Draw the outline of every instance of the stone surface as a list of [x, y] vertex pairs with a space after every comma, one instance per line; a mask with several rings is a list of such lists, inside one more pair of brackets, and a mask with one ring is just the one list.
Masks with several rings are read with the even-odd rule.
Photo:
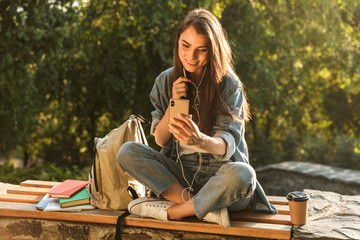
[[304, 191], [310, 195], [308, 211], [309, 209], [307, 224], [293, 228], [293, 238], [296, 239], [360, 239], [360, 195], [354, 196], [349, 196], [337, 194], [337, 193], [306, 189]]
[[333, 167], [321, 164], [306, 162], [292, 162], [282, 162], [277, 164], [273, 164], [260, 168], [256, 169], [258, 179], [265, 191], [269, 195], [275, 195], [286, 196], [287, 193], [291, 191], [307, 189], [314, 189], [339, 193], [345, 195], [356, 195], [360, 194], [360, 171], [353, 170]]

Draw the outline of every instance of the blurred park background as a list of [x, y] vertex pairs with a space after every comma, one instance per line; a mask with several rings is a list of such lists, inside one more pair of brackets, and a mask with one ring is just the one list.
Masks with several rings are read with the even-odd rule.
[[[17, 183], [26, 179], [63, 180], [69, 178], [86, 180], [92, 160], [94, 137], [103, 137], [112, 129], [120, 125], [133, 113], [140, 114], [150, 120], [153, 108], [149, 100], [149, 94], [155, 79], [158, 74], [172, 65], [173, 48], [176, 28], [187, 12], [198, 7], [209, 9], [219, 18], [232, 44], [235, 70], [245, 85], [251, 106], [252, 120], [246, 125], [246, 136], [249, 148], [251, 164], [255, 167], [285, 161], [307, 161], [360, 170], [360, 0], [212, 0], [195, 1], [187, 0], [96, 0], [80, 1], [70, 0], [0, 0], [0, 181]], [[152, 136], [148, 135], [151, 146], [157, 149]], [[13, 164], [17, 158], [21, 161], [20, 168]]]

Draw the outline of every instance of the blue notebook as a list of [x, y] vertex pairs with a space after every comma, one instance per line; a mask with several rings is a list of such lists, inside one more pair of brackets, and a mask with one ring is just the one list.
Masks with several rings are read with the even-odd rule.
[[38, 204], [35, 205], [36, 209], [43, 211], [49, 202], [53, 201], [54, 199], [55, 198], [50, 198], [47, 193], [41, 200]]

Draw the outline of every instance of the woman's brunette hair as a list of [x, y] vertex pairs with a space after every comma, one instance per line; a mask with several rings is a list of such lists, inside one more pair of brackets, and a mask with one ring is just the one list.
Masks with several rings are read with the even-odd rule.
[[[199, 34], [202, 34], [206, 36], [208, 40], [208, 47], [207, 45], [209, 60], [205, 69], [204, 78], [198, 90], [200, 102], [199, 111], [200, 122], [197, 115], [192, 110], [193, 120], [197, 123], [200, 130], [206, 134], [210, 135], [218, 114], [225, 114], [231, 116], [236, 120], [241, 120], [233, 117], [223, 99], [219, 87], [222, 80], [228, 70], [233, 71], [232, 58], [232, 52], [225, 33], [218, 19], [209, 11], [202, 9], [197, 9], [190, 12], [180, 24], [177, 31], [174, 49], [174, 67], [173, 82], [177, 80], [179, 77], [184, 75], [183, 71], [183, 66], [179, 57], [179, 40], [180, 36], [189, 26], [193, 26]], [[249, 105], [242, 85], [241, 84], [244, 98], [243, 102], [244, 120], [249, 120], [250, 118]], [[191, 104], [194, 100], [194, 96], [188, 90], [188, 96]]]

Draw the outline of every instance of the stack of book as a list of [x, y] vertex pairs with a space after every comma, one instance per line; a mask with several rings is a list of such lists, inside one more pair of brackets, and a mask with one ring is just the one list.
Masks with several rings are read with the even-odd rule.
[[90, 196], [86, 188], [89, 182], [88, 181], [74, 180], [65, 180], [65, 181], [51, 189], [44, 197], [36, 206], [37, 210], [48, 211], [79, 211], [85, 209], [95, 209], [90, 203]]

